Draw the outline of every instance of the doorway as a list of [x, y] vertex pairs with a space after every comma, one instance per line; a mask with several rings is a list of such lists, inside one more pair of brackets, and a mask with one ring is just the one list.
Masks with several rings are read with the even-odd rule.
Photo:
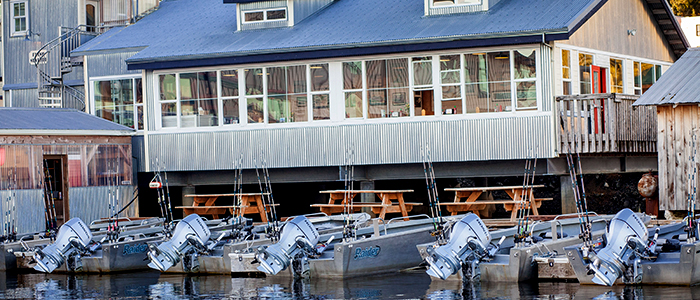
[[415, 90], [414, 93], [414, 100], [415, 116], [434, 115], [434, 103], [433, 90]]
[[96, 27], [99, 23], [99, 16], [97, 6], [98, 8], [98, 2], [96, 1], [86, 1], [85, 12], [85, 19], [86, 17], [85, 23], [87, 26], [87, 31], [93, 32], [96, 31]]
[[48, 155], [44, 157], [44, 175], [45, 201], [46, 208], [50, 209], [50, 218], [52, 222], [55, 221], [56, 225], [60, 226], [69, 219], [68, 182], [68, 176], [67, 157], [59, 155]]
[[[606, 75], [607, 69], [596, 66], [591, 66], [592, 78], [592, 94], [602, 94], [607, 93], [607, 84]], [[594, 99], [593, 102], [594, 122], [593, 126], [595, 134], [601, 133], [605, 133], [605, 99]]]

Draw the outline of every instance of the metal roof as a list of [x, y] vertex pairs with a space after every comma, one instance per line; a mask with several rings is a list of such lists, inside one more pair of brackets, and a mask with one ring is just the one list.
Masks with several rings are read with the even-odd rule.
[[225, 4], [220, 0], [172, 0], [161, 2], [159, 9], [136, 23], [125, 28], [113, 29], [73, 51], [74, 56], [117, 49], [146, 47], [127, 61], [130, 69], [153, 69], [255, 62], [388, 53], [506, 44], [536, 43], [545, 40], [565, 39], [604, 4], [607, 0], [501, 0], [488, 11], [437, 16], [424, 16], [424, 0], [337, 0], [326, 8], [291, 27], [257, 30], [236, 31], [236, 4]]
[[131, 135], [135, 130], [131, 128], [73, 109], [39, 108], [0, 108], [0, 135], [17, 134], [24, 134], [40, 132], [45, 134], [52, 133], [58, 135], [75, 135], [76, 132], [87, 135], [97, 135], [101, 134], [110, 135]]
[[656, 21], [677, 57], [681, 57], [690, 46], [680, 26], [673, 13], [669, 3], [665, 0], [661, 1], [657, 0], [644, 0], [650, 9]]
[[690, 48], [687, 52], [668, 69], [657, 82], [648, 89], [633, 105], [637, 106], [652, 105], [700, 104], [700, 48]]

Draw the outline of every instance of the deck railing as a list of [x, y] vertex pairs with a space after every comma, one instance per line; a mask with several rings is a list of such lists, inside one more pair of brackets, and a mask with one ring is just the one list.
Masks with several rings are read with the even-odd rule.
[[657, 121], [656, 108], [646, 106], [632, 107], [633, 102], [640, 96], [620, 94], [591, 94], [583, 95], [560, 96], [556, 98], [559, 134], [559, 153], [573, 152], [586, 153], [606, 153], [657, 152]]

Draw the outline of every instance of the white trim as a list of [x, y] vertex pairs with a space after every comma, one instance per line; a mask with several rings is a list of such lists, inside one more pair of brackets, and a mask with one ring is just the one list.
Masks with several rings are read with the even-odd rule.
[[[251, 10], [241, 11], [241, 24], [248, 24], [263, 23], [274, 22], [285, 21], [289, 22], [289, 12], [287, 7], [280, 7], [276, 8], [271, 8]], [[283, 18], [268, 20], [267, 13], [271, 11], [278, 11], [283, 9], [285, 13], [285, 18]], [[263, 14], [263, 20], [251, 21], [245, 21], [245, 14], [252, 13], [257, 13], [260, 12]]]
[[[144, 80], [142, 76], [142, 75], [130, 74], [126, 75], [104, 76], [89, 77], [85, 84], [86, 86], [87, 84], [86, 91], [88, 91], [85, 103], [87, 112], [96, 116], [95, 91], [94, 83], [96, 82], [122, 80], [131, 80], [132, 88], [132, 100], [134, 128], [137, 132], [143, 132], [145, 129], [138, 129], [138, 107], [140, 106], [144, 107], [144, 118], [143, 123], [145, 128], [147, 127], [145, 98], [146, 96], [144, 89]], [[143, 103], [138, 104], [136, 100], [137, 95], [136, 90], [137, 86], [135, 80], [137, 79], [141, 79], [142, 85], [142, 91]], [[84, 66], [84, 71], [87, 78], [87, 65]], [[87, 64], [87, 57], [84, 57], [84, 63]]]
[[[607, 55], [607, 56], [638, 61], [669, 66], [673, 64], [672, 62], [661, 61], [657, 60], [639, 57], [617, 53], [610, 52], [587, 48], [565, 44], [560, 44], [556, 44], [556, 48], [563, 49], [572, 50], [589, 54], [593, 54], [594, 58], [596, 54]], [[595, 60], [594, 63], [595, 66]]]
[[[479, 2], [478, 3], [455, 3], [459, 1], [461, 0], [450, 0], [454, 2], [456, 2], [453, 4], [447, 4], [435, 6], [434, 3], [435, 0], [426, 0], [430, 9], [448, 8], [452, 7], [473, 6], [481, 6], [485, 3], [484, 2], [483, 0], [475, 0]], [[488, 5], [487, 1], [486, 4]]]
[[[28, 0], [15, 0], [10, 2], [9, 12], [10, 32], [10, 36], [13, 37], [21, 36], [25, 36], [29, 35], [31, 31], [30, 28], [30, 8]], [[14, 4], [19, 3], [25, 3], [25, 15], [22, 17], [18, 17], [14, 15]], [[23, 18], [26, 20], [26, 29], [21, 31], [17, 31], [15, 27], [15, 19], [20, 19]]]

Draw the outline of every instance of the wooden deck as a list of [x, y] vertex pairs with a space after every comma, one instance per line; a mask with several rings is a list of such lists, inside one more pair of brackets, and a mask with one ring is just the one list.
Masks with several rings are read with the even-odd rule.
[[[655, 107], [631, 107], [639, 95], [611, 94], [596, 94], [561, 96], [556, 98], [557, 113], [556, 117], [557, 127], [559, 131], [559, 153], [565, 153], [569, 151], [583, 153], [614, 153], [637, 152], [653, 153], [657, 151], [657, 116]], [[564, 121], [560, 120], [563, 115]]]

